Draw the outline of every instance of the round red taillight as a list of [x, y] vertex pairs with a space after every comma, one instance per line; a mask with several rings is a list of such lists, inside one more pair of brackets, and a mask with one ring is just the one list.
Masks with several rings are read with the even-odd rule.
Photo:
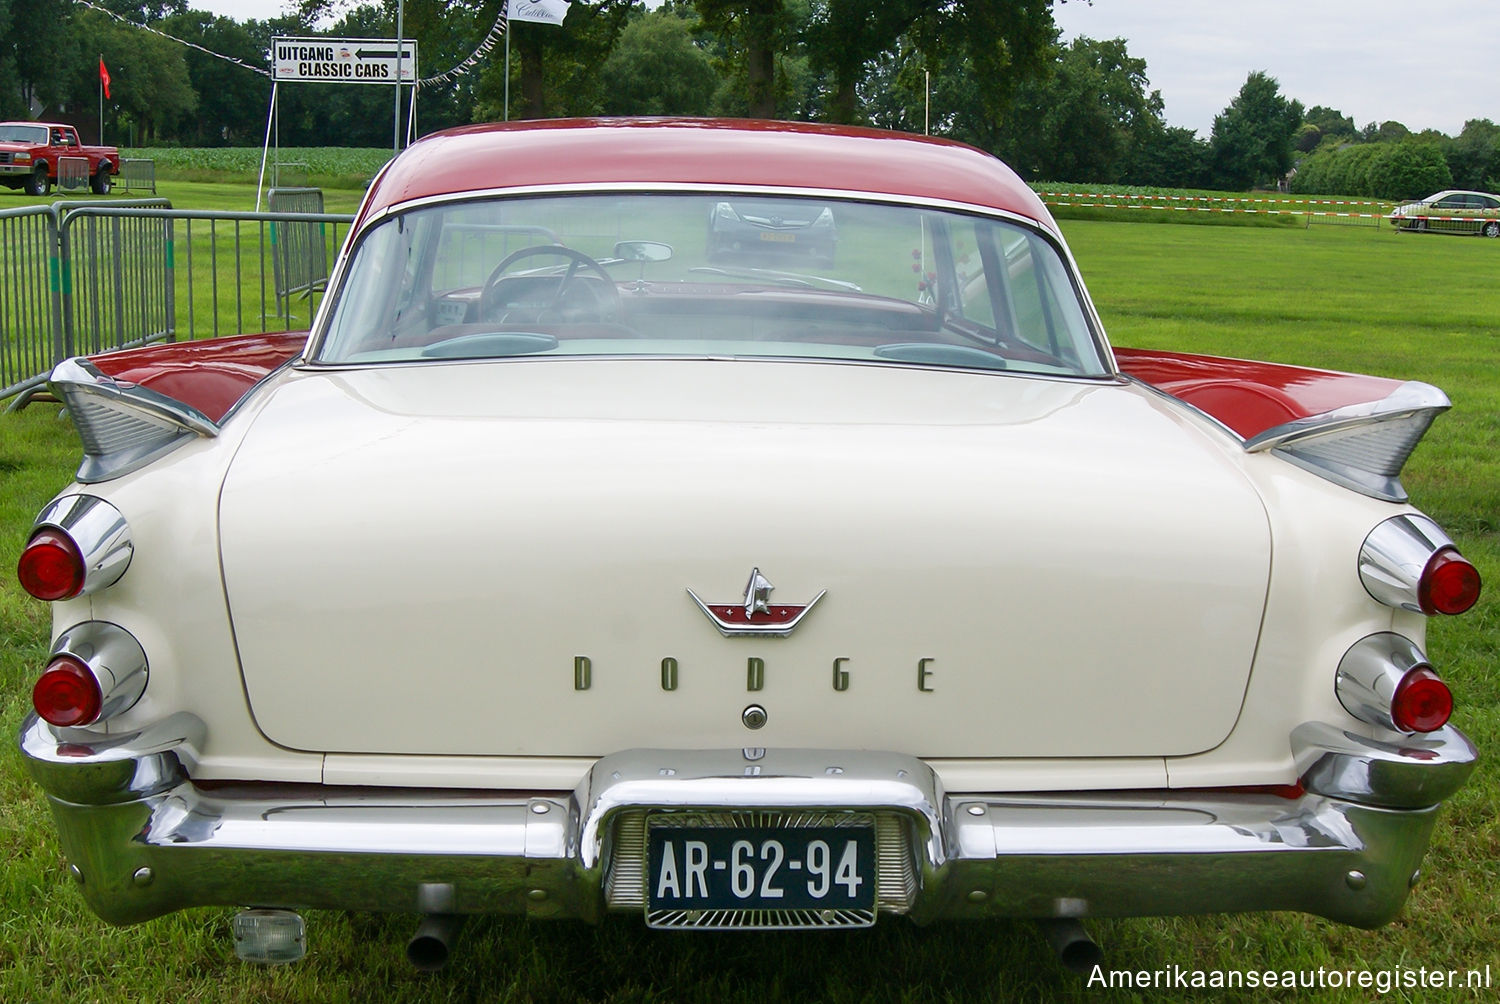
[[1391, 716], [1398, 729], [1405, 732], [1432, 732], [1446, 724], [1452, 712], [1453, 700], [1449, 688], [1429, 666], [1418, 665], [1407, 672], [1397, 686], [1391, 703]]
[[1480, 596], [1482, 583], [1478, 570], [1453, 547], [1437, 550], [1428, 561], [1418, 583], [1418, 603], [1426, 614], [1459, 614], [1471, 608]]
[[52, 725], [62, 727], [86, 725], [95, 721], [100, 714], [103, 698], [99, 684], [93, 673], [79, 659], [61, 654], [51, 661], [33, 688], [33, 705], [38, 715]]
[[18, 562], [17, 573], [23, 589], [29, 594], [39, 599], [51, 601], [67, 599], [78, 595], [85, 585], [86, 569], [78, 547], [69, 535], [57, 529], [43, 528], [32, 535]]

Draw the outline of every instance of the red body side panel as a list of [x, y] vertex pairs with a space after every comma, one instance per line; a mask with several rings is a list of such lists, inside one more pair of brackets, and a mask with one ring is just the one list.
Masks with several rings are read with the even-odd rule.
[[307, 340], [306, 331], [232, 336], [202, 341], [166, 343], [92, 356], [89, 361], [103, 373], [122, 383], [139, 385], [198, 409], [216, 423], [253, 385], [282, 363], [299, 355]]
[[1245, 439], [1284, 423], [1350, 405], [1383, 399], [1402, 384], [1399, 380], [1278, 364], [1220, 357], [1115, 347], [1114, 352], [1120, 370], [1207, 413]]

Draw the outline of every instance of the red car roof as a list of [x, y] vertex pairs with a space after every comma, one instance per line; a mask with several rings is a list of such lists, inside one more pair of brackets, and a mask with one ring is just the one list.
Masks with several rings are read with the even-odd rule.
[[984, 152], [951, 141], [876, 130], [805, 123], [716, 119], [571, 119], [466, 126], [426, 136], [401, 154], [371, 188], [362, 216], [417, 199], [465, 191], [526, 186], [692, 184], [821, 189], [956, 201], [1015, 213], [1051, 225], [1051, 217], [1040, 200], [1009, 167]]

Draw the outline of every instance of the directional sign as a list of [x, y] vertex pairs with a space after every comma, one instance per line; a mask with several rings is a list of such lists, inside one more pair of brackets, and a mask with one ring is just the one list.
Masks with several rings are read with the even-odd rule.
[[[397, 84], [398, 47], [395, 39], [345, 38], [316, 37], [312, 38], [280, 37], [273, 39], [272, 49], [274, 80], [281, 81], [380, 84]], [[402, 41], [399, 56], [400, 83], [410, 84], [417, 79], [417, 42], [409, 39]]]

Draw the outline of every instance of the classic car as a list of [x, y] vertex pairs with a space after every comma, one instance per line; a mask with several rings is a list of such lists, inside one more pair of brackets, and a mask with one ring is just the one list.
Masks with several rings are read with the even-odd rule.
[[[297, 958], [306, 907], [413, 913], [412, 961], [441, 966], [463, 916], [496, 913], [592, 920], [623, 913], [661, 929], [857, 929], [879, 919], [1036, 918], [1070, 966], [1097, 960], [1087, 917], [1294, 909], [1369, 928], [1395, 917], [1416, 878], [1441, 805], [1465, 780], [1476, 758], [1424, 642], [1427, 618], [1462, 613], [1477, 600], [1480, 575], [1437, 524], [1408, 503], [1400, 469], [1448, 400], [1423, 383], [1110, 345], [1057, 225], [1034, 193], [993, 156], [952, 142], [853, 128], [707, 120], [596, 120], [463, 127], [421, 139], [394, 159], [369, 188], [310, 331], [152, 346], [64, 362], [50, 377], [84, 442], [78, 478], [41, 512], [18, 566], [25, 590], [53, 603], [54, 641], [19, 740], [85, 900], [104, 920], [126, 924], [192, 905], [234, 905], [237, 949], [248, 960]], [[709, 263], [703, 221], [717, 205], [831, 206], [846, 242], [835, 269]]]
[[1386, 217], [1398, 231], [1417, 232], [1444, 232], [1500, 238], [1500, 196], [1481, 192], [1454, 190], [1445, 190], [1418, 201], [1401, 204]]

